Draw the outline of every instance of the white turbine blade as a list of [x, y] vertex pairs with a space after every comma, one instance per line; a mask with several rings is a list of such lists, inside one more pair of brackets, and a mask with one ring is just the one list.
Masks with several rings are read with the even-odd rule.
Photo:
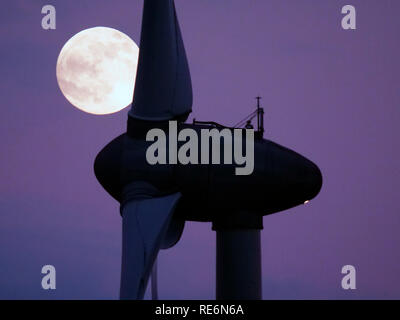
[[121, 282], [121, 288], [120, 295], [121, 299], [142, 299], [144, 295], [150, 273], [154, 262], [156, 258], [168, 229], [175, 207], [181, 195], [179, 192], [171, 195], [157, 198], [130, 201], [122, 208], [123, 230], [122, 259]]

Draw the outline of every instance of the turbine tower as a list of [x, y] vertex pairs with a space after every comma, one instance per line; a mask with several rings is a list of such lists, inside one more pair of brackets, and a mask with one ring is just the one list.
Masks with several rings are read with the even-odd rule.
[[[132, 108], [129, 112], [126, 132], [113, 140], [102, 149], [96, 158], [94, 168], [97, 179], [107, 192], [120, 203], [120, 213], [122, 217], [122, 238], [121, 299], [142, 299], [153, 264], [160, 249], [172, 247], [180, 238], [186, 221], [213, 222], [213, 229], [217, 231], [217, 299], [261, 299], [261, 267], [260, 232], [263, 216], [291, 208], [315, 197], [322, 186], [321, 172], [315, 164], [297, 153], [262, 137], [262, 133], [257, 136], [254, 142], [254, 169], [251, 175], [235, 175], [236, 163], [226, 164], [212, 164], [212, 150], [209, 154], [208, 164], [181, 164], [170, 158], [170, 164], [150, 165], [146, 159], [146, 150], [153, 143], [146, 140], [146, 135], [150, 129], [158, 128], [168, 132], [170, 120], [177, 121], [178, 131], [188, 128], [197, 132], [199, 138], [201, 129], [213, 128], [219, 132], [227, 128], [211, 122], [184, 123], [192, 109], [192, 89], [189, 68], [173, 0], [145, 0], [144, 4], [138, 68]], [[183, 144], [167, 137], [167, 153]], [[202, 151], [199, 144], [198, 155]], [[241, 128], [244, 136], [246, 130]]]

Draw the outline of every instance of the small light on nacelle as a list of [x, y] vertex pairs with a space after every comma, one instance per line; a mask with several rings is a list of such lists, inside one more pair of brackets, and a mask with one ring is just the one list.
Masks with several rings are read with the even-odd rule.
[[304, 203], [305, 206], [307, 204], [311, 201], [308, 200], [307, 199]]

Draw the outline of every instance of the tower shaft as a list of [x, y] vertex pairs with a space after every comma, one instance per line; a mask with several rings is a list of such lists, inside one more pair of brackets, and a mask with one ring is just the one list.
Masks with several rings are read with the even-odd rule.
[[239, 229], [235, 230], [217, 230], [217, 237], [216, 285], [216, 298], [219, 300], [258, 300], [262, 299], [261, 273], [261, 255], [260, 230], [254, 229]]

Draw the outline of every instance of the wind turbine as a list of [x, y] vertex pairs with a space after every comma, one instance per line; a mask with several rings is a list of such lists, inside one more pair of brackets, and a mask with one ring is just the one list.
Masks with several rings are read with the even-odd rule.
[[[260, 132], [254, 143], [254, 173], [246, 176], [235, 175], [235, 164], [174, 164], [150, 165], [146, 160], [146, 151], [151, 143], [145, 140], [149, 129], [160, 128], [167, 132], [169, 119], [178, 121], [178, 129], [190, 128], [198, 132], [202, 129], [211, 127], [222, 131], [222, 127], [212, 122], [188, 124], [184, 123], [192, 109], [192, 89], [189, 69], [173, 0], [144, 0], [139, 60], [133, 103], [128, 117], [127, 131], [106, 145], [96, 157], [94, 168], [97, 179], [108, 193], [120, 203], [120, 212], [122, 216], [122, 238], [121, 299], [142, 299], [144, 294], [152, 267], [160, 248], [166, 249], [174, 245], [180, 238], [186, 221], [207, 221], [213, 223], [213, 229], [217, 231], [217, 299], [261, 299], [261, 271], [260, 232], [263, 216], [287, 209], [304, 203], [317, 195], [322, 185], [321, 172], [315, 164], [293, 151], [263, 138]], [[168, 141], [167, 149], [177, 148], [174, 141]]]

